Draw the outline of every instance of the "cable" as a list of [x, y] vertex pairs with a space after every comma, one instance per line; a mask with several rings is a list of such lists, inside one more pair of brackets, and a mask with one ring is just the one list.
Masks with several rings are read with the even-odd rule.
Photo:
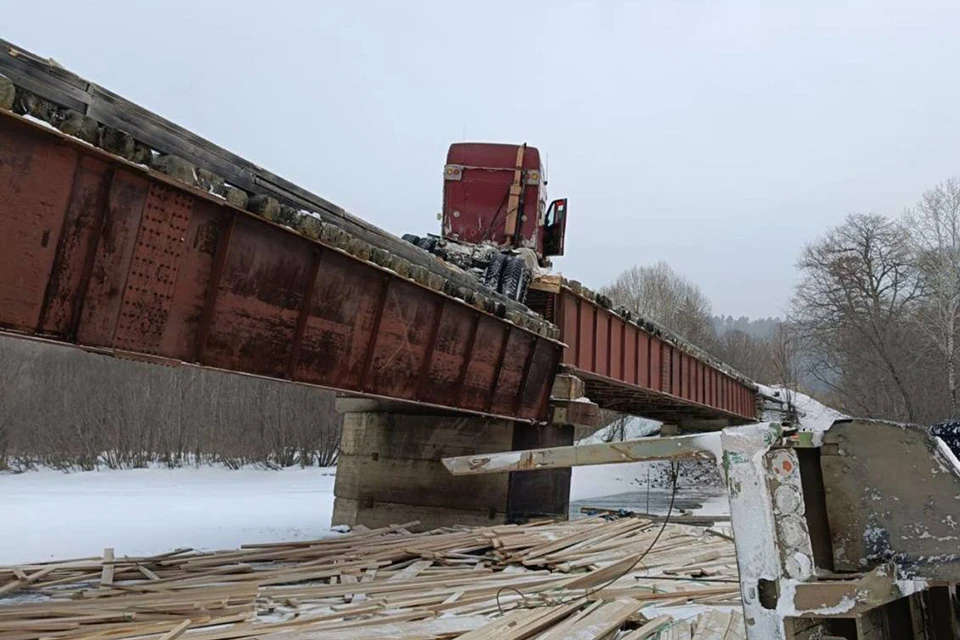
[[[677, 492], [680, 469], [679, 462], [673, 461], [671, 465], [672, 488], [668, 511], [660, 528], [653, 540], [647, 548], [631, 565], [614, 577], [580, 595], [566, 599], [559, 599], [533, 605], [527, 608], [533, 608], [551, 605], [560, 605], [586, 598], [601, 590], [606, 588], [633, 570], [649, 553], [655, 546], [663, 534], [670, 520], [674, 506]], [[503, 615], [504, 611], [501, 605], [500, 596], [503, 591], [512, 590], [525, 599], [525, 595], [514, 587], [503, 587], [497, 591], [495, 598], [499, 613]]]

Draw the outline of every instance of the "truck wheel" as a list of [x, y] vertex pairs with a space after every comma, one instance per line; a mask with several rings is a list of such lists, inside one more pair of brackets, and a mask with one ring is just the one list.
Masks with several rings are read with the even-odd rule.
[[417, 245], [421, 239], [419, 237], [413, 234], [403, 234], [401, 239], [412, 244]]
[[493, 256], [484, 273], [483, 280], [483, 285], [496, 291], [500, 291], [501, 276], [503, 273], [504, 267], [507, 261], [507, 256], [496, 252]]
[[433, 253], [437, 245], [437, 239], [430, 237], [419, 238], [415, 243], [418, 247], [428, 252], [429, 253]]
[[516, 257], [509, 260], [504, 269], [501, 281], [502, 286], [501, 291], [508, 298], [522, 302], [525, 298], [530, 278], [530, 270], [523, 258]]

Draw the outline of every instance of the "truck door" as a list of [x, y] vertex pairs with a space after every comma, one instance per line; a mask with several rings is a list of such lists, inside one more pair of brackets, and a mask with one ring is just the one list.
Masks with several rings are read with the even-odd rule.
[[545, 216], [543, 243], [543, 248], [544, 256], [562, 256], [564, 253], [565, 230], [567, 209], [567, 201], [566, 198], [552, 201]]

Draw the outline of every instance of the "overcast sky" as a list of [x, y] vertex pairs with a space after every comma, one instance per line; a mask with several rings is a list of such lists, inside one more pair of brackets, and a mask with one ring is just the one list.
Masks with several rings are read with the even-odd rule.
[[883, 2], [674, 1], [605, 3], [461, 2], [165, 2], [9, 2], [4, 5], [0, 36], [47, 57], [396, 233], [437, 231], [446, 145], [458, 140], [527, 142], [548, 155], [550, 196], [570, 198], [567, 257], [556, 261], [563, 274], [597, 288], [631, 265], [665, 260], [704, 289], [719, 314], [759, 316], [783, 314], [796, 280], [794, 263], [802, 246], [851, 212], [899, 213], [930, 186], [960, 172], [960, 2]]

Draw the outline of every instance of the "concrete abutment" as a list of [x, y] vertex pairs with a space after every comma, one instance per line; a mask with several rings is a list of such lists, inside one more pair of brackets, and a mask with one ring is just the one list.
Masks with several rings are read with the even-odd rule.
[[343, 411], [343, 432], [337, 470], [333, 524], [362, 525], [372, 528], [418, 520], [424, 528], [455, 525], [490, 525], [545, 517], [566, 519], [569, 508], [570, 469], [456, 477], [449, 474], [441, 462], [444, 457], [488, 453], [573, 444], [573, 427], [558, 425], [537, 426], [510, 421], [473, 416], [412, 414], [386, 410], [348, 410]]

